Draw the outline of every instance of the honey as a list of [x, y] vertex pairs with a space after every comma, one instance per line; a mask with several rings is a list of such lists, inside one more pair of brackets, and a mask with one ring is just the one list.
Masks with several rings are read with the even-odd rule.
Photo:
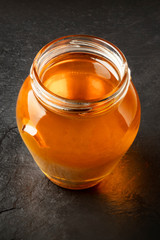
[[[62, 53], [55, 56], [51, 56], [51, 46], [53, 46], [54, 54], [57, 50], [57, 40], [49, 44], [40, 52], [31, 69], [31, 75], [27, 77], [20, 91], [17, 103], [17, 122], [20, 133], [26, 145], [40, 168], [48, 178], [60, 186], [72, 189], [80, 189], [90, 187], [96, 184], [109, 174], [128, 149], [134, 140], [138, 130], [140, 121], [140, 105], [137, 93], [128, 74], [128, 84], [122, 79], [122, 75], [117, 62], [103, 56], [92, 51], [85, 51], [81, 45], [86, 41], [92, 40], [93, 46], [93, 37], [76, 35], [60, 39], [58, 43], [61, 48]], [[66, 45], [72, 48], [63, 52], [63, 45], [66, 50]], [[75, 38], [82, 42], [73, 44]], [[38, 66], [38, 61], [44, 63]], [[49, 50], [50, 57], [46, 58]], [[97, 39], [100, 45], [102, 40]]]
[[[55, 94], [61, 97], [74, 100], [85, 100], [87, 101], [105, 97], [113, 92], [113, 91], [118, 84], [118, 73], [115, 77], [112, 71], [116, 72], [112, 66], [107, 61], [100, 57], [92, 54], [80, 53], [71, 53], [62, 55], [58, 62], [59, 63], [54, 64], [49, 68], [45, 71], [41, 80], [46, 88]], [[111, 68], [111, 72], [107, 67], [108, 65]]]

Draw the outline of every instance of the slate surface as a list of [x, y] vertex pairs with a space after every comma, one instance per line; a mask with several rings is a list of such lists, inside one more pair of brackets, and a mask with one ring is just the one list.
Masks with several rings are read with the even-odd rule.
[[[0, 239], [13, 239], [76, 240], [105, 240], [160, 239], [160, 104], [160, 1], [100, 1], [62, 1], [58, 0], [50, 1], [8, 1], [0, 0], [0, 7]], [[136, 140], [123, 159], [111, 175], [96, 187], [88, 190], [78, 191], [65, 190], [51, 183], [39, 170], [19, 136], [16, 125], [15, 112], [16, 100], [20, 87], [28, 74], [34, 56], [42, 46], [55, 38], [71, 34], [89, 34], [104, 38], [114, 43], [123, 51], [127, 58], [132, 72], [132, 78], [140, 97], [142, 109], [141, 127]]]

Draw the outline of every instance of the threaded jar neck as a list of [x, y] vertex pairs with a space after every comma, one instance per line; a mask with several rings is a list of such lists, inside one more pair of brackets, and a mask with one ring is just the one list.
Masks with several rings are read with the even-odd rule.
[[[41, 49], [36, 56], [31, 67], [30, 74], [32, 81], [32, 85], [33, 91], [38, 100], [45, 106], [51, 110], [56, 111], [63, 111], [82, 114], [83, 113], [95, 112], [96, 113], [101, 112], [110, 108], [122, 99], [125, 95], [128, 89], [130, 81], [130, 71], [125, 57], [121, 51], [115, 46], [107, 41], [96, 37], [84, 35], [72, 35], [70, 36], [63, 37], [53, 41], [48, 44]], [[115, 74], [119, 75], [119, 80], [118, 84], [112, 93], [102, 98], [91, 100], [74, 100], [62, 97], [51, 92], [45, 88], [42, 82], [41, 77], [46, 68], [47, 68], [52, 64], [54, 64], [54, 59], [61, 55], [65, 54], [68, 53], [90, 53], [102, 57], [111, 63], [114, 68]]]

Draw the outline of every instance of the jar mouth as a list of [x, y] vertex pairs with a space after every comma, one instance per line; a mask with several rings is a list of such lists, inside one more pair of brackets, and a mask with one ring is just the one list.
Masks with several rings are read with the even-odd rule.
[[[52, 41], [43, 47], [37, 54], [34, 60], [30, 70], [30, 76], [32, 80], [32, 85], [33, 91], [40, 102], [48, 108], [52, 110], [59, 110], [77, 112], [83, 113], [84, 112], [91, 112], [95, 111], [97, 112], [109, 108], [115, 104], [123, 98], [127, 92], [130, 81], [130, 70], [126, 59], [124, 55], [116, 46], [109, 42], [101, 38], [87, 35], [69, 35], [71, 36], [62, 37]], [[118, 84], [110, 94], [101, 98], [94, 99], [88, 100], [75, 100], [59, 96], [47, 89], [42, 82], [40, 78], [40, 73], [51, 60], [56, 57], [65, 53], [92, 53], [98, 55], [111, 62], [116, 67], [118, 74], [120, 78]]]

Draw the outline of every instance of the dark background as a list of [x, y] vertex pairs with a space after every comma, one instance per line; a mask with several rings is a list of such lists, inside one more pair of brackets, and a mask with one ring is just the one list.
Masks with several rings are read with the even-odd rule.
[[[59, 0], [45, 1], [8, 1], [0, 0], [0, 239], [10, 239], [77, 240], [105, 240], [160, 239], [160, 1], [100, 1], [80, 1], [63, 1]], [[17, 95], [22, 84], [29, 72], [34, 56], [44, 45], [56, 38], [71, 34], [88, 34], [98, 36], [110, 41], [119, 47], [126, 56], [131, 69], [133, 81], [139, 94], [142, 108], [141, 126], [137, 137], [134, 143], [112, 174], [97, 186], [88, 190], [74, 191], [63, 189], [50, 182], [39, 170], [21, 139], [16, 126], [15, 110]]]

